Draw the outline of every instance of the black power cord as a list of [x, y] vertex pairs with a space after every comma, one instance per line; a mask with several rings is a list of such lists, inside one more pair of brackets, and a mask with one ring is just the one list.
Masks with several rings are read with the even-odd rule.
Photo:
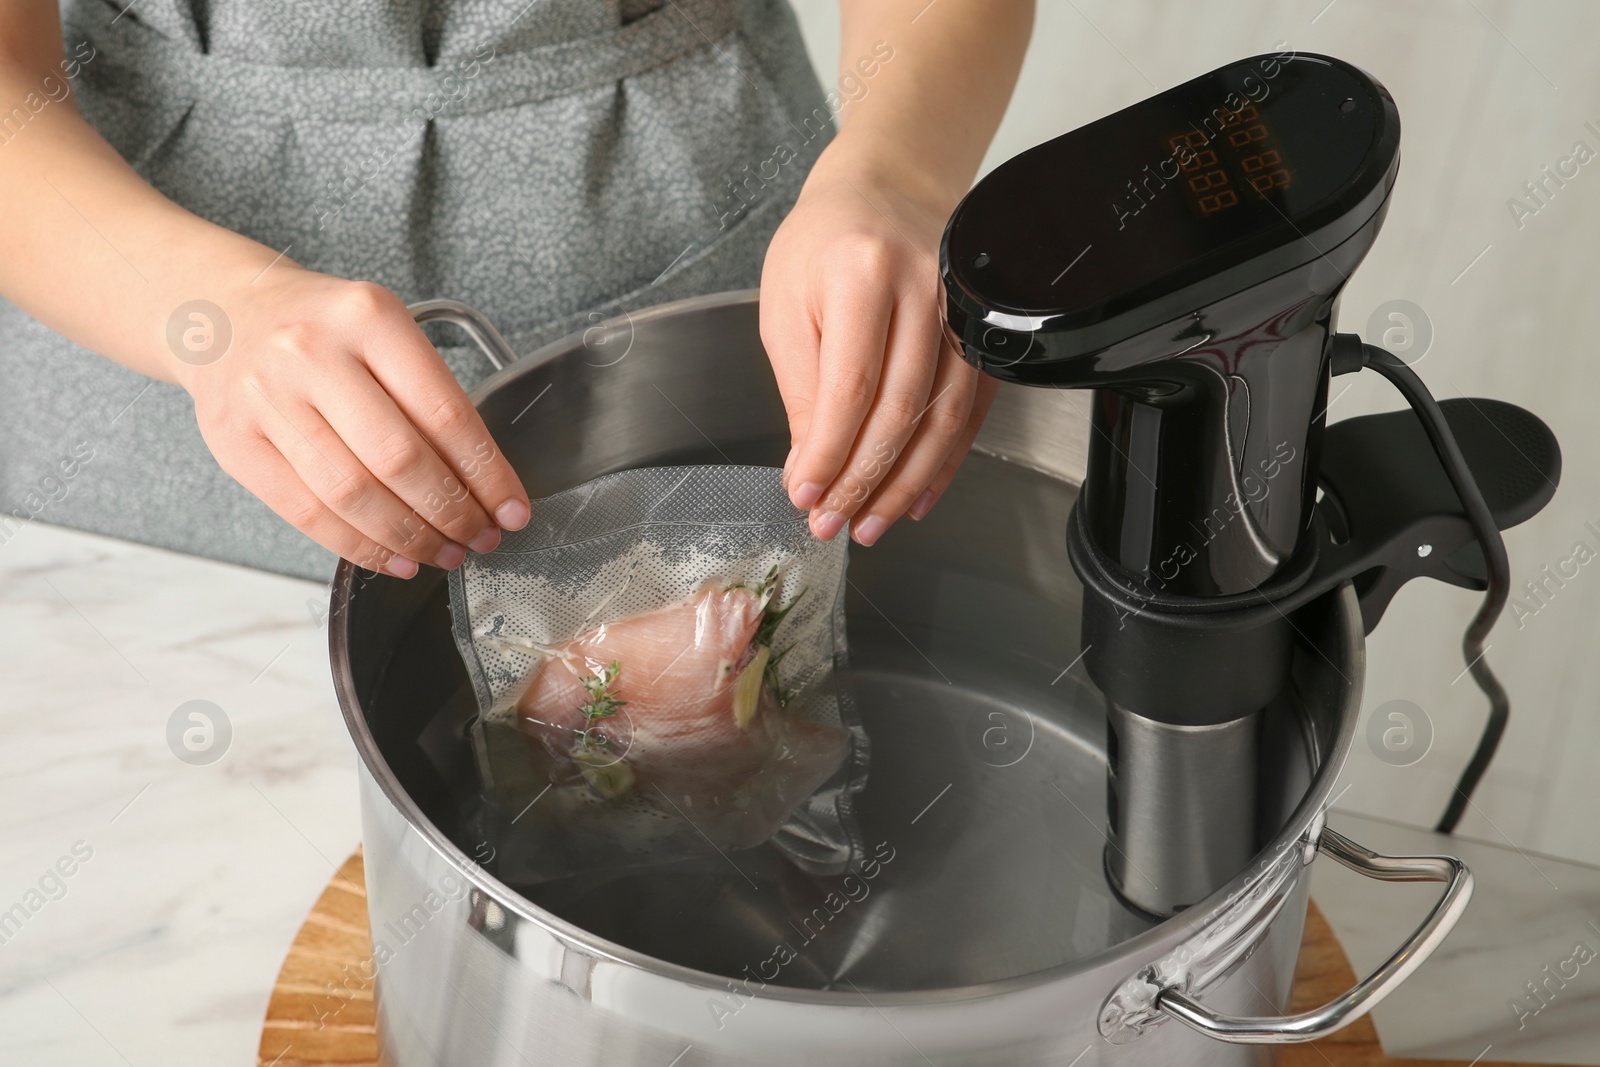
[[1482, 604], [1466, 630], [1462, 642], [1463, 655], [1474, 680], [1490, 702], [1490, 713], [1475, 753], [1462, 774], [1447, 808], [1435, 830], [1452, 834], [1495, 753], [1508, 723], [1509, 697], [1485, 661], [1486, 640], [1507, 603], [1511, 581], [1508, 556], [1499, 529], [1441, 409], [1419, 377], [1405, 362], [1379, 346], [1361, 343], [1361, 365], [1372, 368], [1389, 380], [1412, 406], [1467, 513], [1486, 563], [1487, 589]]

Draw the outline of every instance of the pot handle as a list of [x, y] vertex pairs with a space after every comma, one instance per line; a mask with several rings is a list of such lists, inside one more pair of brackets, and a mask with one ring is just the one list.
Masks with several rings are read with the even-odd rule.
[[441, 298], [417, 302], [407, 306], [407, 310], [411, 313], [418, 324], [436, 321], [446, 322], [458, 326], [472, 338], [495, 369], [499, 371], [517, 361], [517, 355], [503, 336], [486, 316], [475, 308], [459, 301]]
[[1392, 857], [1376, 853], [1325, 827], [1318, 839], [1317, 850], [1358, 873], [1383, 881], [1423, 881], [1447, 883], [1447, 888], [1424, 922], [1385, 963], [1341, 996], [1317, 1009], [1291, 1016], [1250, 1018], [1225, 1015], [1209, 1010], [1192, 997], [1176, 989], [1163, 990], [1156, 998], [1157, 1009], [1211, 1038], [1235, 1044], [1281, 1044], [1307, 1042], [1323, 1038], [1370, 1011], [1423, 963], [1446, 937], [1464, 912], [1473, 891], [1473, 875], [1458, 858], [1443, 856]]

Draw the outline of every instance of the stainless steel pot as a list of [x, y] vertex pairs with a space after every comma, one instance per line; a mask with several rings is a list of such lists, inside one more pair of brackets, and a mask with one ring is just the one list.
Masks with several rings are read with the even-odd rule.
[[[472, 839], [473, 772], [462, 729], [476, 710], [449, 633], [443, 576], [430, 570], [408, 583], [339, 566], [332, 597], [330, 639], [336, 691], [360, 755], [365, 854], [383, 1058], [392, 1067], [463, 1065], [763, 1065], [1271, 1063], [1270, 1044], [1316, 1038], [1363, 1014], [1422, 962], [1458, 919], [1470, 896], [1471, 876], [1454, 858], [1376, 856], [1325, 828], [1323, 817], [1356, 726], [1364, 656], [1358, 607], [1348, 585], [1303, 619], [1292, 691], [1263, 714], [1259, 855], [1219, 891], [1175, 918], [1152, 926], [1115, 903], [1102, 872], [1106, 793], [1104, 707], [1077, 667], [1079, 588], [1068, 564], [1062, 531], [1077, 489], [1063, 445], [1074, 434], [1069, 411], [1048, 390], [1004, 392], [977, 449], [941, 504], [923, 523], [901, 523], [879, 547], [854, 552], [850, 573], [851, 685], [873, 743], [871, 778], [858, 808], [872, 855], [851, 877], [809, 880], [761, 849], [656, 872], [515, 888], [494, 877], [495, 842]], [[689, 461], [782, 463], [787, 425], [758, 334], [755, 293], [680, 301], [601, 326], [517, 362], [489, 323], [467, 307], [439, 300], [413, 309], [419, 320], [461, 324], [501, 369], [472, 394], [496, 440], [537, 497], [618, 468]], [[1375, 878], [1448, 883], [1432, 914], [1384, 966], [1334, 1003], [1297, 1017], [1284, 1015], [1306, 907], [1306, 868], [1319, 852]]]

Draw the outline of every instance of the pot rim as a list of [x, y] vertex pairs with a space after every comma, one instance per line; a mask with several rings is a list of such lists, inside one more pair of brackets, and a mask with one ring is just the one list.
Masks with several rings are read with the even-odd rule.
[[[1338, 728], [1306, 791], [1285, 824], [1240, 872], [1202, 901], [1142, 933], [1100, 951], [1043, 970], [984, 983], [935, 989], [875, 993], [873, 1003], [885, 1007], [912, 1007], [940, 1003], [972, 1001], [1076, 979], [1118, 958], [1149, 959], [1224, 918], [1254, 885], [1268, 877], [1288, 851], [1313, 848], [1321, 820], [1352, 743], [1359, 715], [1364, 668], [1364, 637], [1353, 587], [1348, 581], [1333, 591], [1341, 641], [1354, 653], [1342, 673], [1347, 683], [1341, 693]], [[334, 687], [343, 717], [365, 770], [390, 803], [430, 848], [469, 883], [490, 892], [501, 907], [583, 952], [653, 976], [713, 990], [723, 990], [728, 978], [660, 959], [606, 940], [537, 906], [474, 862], [425, 816], [398, 781], [378, 747], [358, 703], [349, 655], [350, 602], [356, 566], [341, 558], [330, 588], [329, 648]], [[701, 311], [758, 303], [759, 290], [748, 289], [675, 300], [580, 330], [546, 345], [482, 381], [468, 393], [474, 403], [546, 363], [579, 348], [587, 331], [629, 321], [633, 326]], [[858, 993], [768, 985], [761, 988], [760, 999], [816, 1006], [861, 1006]], [[1043, 472], [1076, 487], [1078, 482]]]

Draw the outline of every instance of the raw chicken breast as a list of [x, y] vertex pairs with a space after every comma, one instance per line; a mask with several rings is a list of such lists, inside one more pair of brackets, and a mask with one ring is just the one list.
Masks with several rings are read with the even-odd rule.
[[769, 615], [766, 597], [743, 586], [725, 588], [713, 580], [686, 601], [631, 618], [602, 625], [552, 650], [537, 668], [516, 708], [520, 724], [555, 784], [591, 789], [605, 798], [631, 797], [658, 804], [661, 796], [723, 848], [751, 847], [771, 836], [790, 812], [832, 775], [845, 758], [850, 737], [843, 727], [817, 723], [783, 711], [767, 677], [772, 649], [755, 641]]

